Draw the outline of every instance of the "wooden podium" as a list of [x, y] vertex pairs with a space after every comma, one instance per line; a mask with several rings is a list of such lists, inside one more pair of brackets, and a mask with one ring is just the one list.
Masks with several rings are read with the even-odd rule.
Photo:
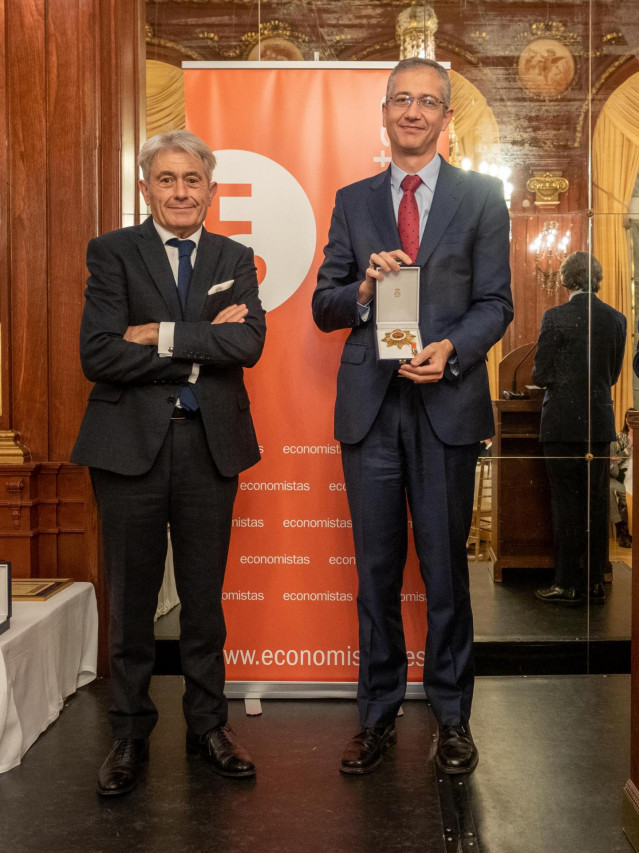
[[[492, 474], [492, 525], [490, 556], [491, 571], [494, 582], [501, 582], [504, 568], [550, 568], [554, 566], [554, 549], [549, 487], [539, 437], [542, 396], [520, 398], [519, 393], [532, 394], [532, 370], [536, 344], [527, 344], [514, 350], [502, 359], [499, 366], [499, 389], [500, 399], [493, 402], [496, 430], [492, 448], [493, 461]], [[509, 400], [503, 397], [504, 391], [513, 396]]]

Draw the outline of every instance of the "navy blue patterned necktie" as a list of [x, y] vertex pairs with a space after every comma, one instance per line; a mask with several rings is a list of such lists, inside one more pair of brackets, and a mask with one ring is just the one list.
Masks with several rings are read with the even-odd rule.
[[[180, 240], [176, 238], [167, 239], [166, 244], [178, 248], [179, 258], [177, 282], [178, 295], [182, 308], [183, 317], [186, 313], [186, 305], [192, 272], [191, 255], [196, 246], [195, 242], [191, 240]], [[195, 411], [200, 407], [191, 387], [187, 384], [180, 389], [179, 400], [182, 407], [190, 411]]]
[[191, 255], [196, 246], [195, 242], [191, 240], [180, 240], [177, 238], [172, 238], [166, 241], [166, 244], [178, 248], [179, 258], [177, 284], [178, 294], [184, 316], [186, 311], [186, 305], [192, 272]]

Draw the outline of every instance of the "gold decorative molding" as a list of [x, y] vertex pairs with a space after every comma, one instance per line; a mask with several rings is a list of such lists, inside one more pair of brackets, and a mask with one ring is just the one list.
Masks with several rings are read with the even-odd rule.
[[14, 430], [0, 430], [0, 464], [23, 464], [31, 461], [31, 454], [29, 449], [20, 443], [21, 434]]
[[447, 40], [440, 35], [437, 39], [436, 46], [437, 50], [444, 50], [462, 58], [470, 65], [478, 67], [482, 65], [480, 58], [475, 54], [460, 47], [456, 44]]
[[606, 45], [615, 45], [613, 46], [622, 45], [627, 45], [627, 41], [621, 31], [615, 31], [604, 34], [602, 38], [602, 43]]
[[303, 33], [292, 29], [290, 25], [277, 19], [260, 25], [259, 32], [247, 32], [241, 37], [241, 41], [245, 48], [246, 58], [257, 59], [256, 50], [259, 46], [266, 48], [268, 43], [269, 50], [264, 53], [270, 52], [274, 55], [265, 57], [292, 60], [303, 60], [303, 54], [302, 47], [307, 47], [310, 38]]
[[575, 48], [581, 45], [581, 38], [577, 33], [567, 30], [565, 25], [558, 21], [537, 21], [529, 24], [527, 31], [519, 33], [515, 38], [519, 41], [531, 42], [540, 39], [546, 39], [555, 40]]
[[189, 49], [178, 43], [165, 39], [156, 37], [152, 27], [147, 23], [145, 27], [146, 39], [146, 44], [160, 47], [169, 48], [190, 58], [197, 61], [203, 61], [205, 57], [197, 52]]
[[242, 54], [242, 49], [238, 47], [220, 47], [219, 51], [219, 55], [229, 60], [235, 59], [239, 58]]
[[348, 58], [348, 61], [363, 61], [367, 59], [371, 56], [382, 51], [386, 52], [386, 51], [391, 50], [396, 53], [397, 51], [397, 45], [394, 38], [383, 42], [379, 42], [369, 45], [354, 53]]
[[535, 198], [534, 205], [541, 207], [557, 206], [560, 202], [559, 193], [565, 193], [569, 187], [569, 181], [562, 174], [560, 170], [535, 170], [533, 174], [534, 176], [527, 181], [526, 187], [529, 192], [535, 192]]
[[[383, 42], [378, 42], [367, 46], [360, 50], [355, 52], [348, 57], [348, 61], [363, 61], [376, 54], [381, 52], [392, 51], [396, 54], [397, 46], [395, 39], [391, 39]], [[460, 57], [464, 59], [469, 65], [476, 67], [481, 67], [482, 63], [477, 56], [443, 38], [438, 37], [436, 43], [436, 50], [442, 50]]]
[[209, 46], [212, 46], [220, 40], [218, 34], [212, 31], [197, 31], [196, 35], [198, 38], [206, 40], [206, 41]]

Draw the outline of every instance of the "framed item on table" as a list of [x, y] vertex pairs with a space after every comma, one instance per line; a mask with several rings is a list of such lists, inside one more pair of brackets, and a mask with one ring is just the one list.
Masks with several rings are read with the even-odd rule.
[[9, 629], [12, 606], [11, 585], [11, 562], [0, 562], [0, 634]]

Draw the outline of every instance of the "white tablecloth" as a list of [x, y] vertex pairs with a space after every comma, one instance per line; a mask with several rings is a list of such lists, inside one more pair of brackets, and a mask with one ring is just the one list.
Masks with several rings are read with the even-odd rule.
[[10, 629], [0, 636], [0, 774], [20, 764], [22, 757], [39, 736], [59, 715], [65, 698], [96, 677], [98, 632], [97, 604], [93, 584], [77, 581], [45, 602], [14, 602]]

